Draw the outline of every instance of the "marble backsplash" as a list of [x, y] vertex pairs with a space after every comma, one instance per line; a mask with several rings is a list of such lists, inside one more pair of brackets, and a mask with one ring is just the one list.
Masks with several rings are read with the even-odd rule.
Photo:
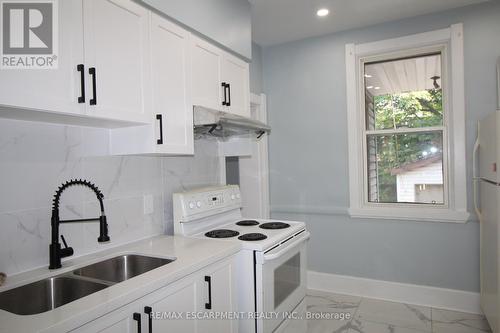
[[[72, 178], [87, 179], [95, 183], [105, 195], [105, 209], [108, 220], [111, 242], [105, 245], [97, 243], [99, 225], [94, 223], [62, 225], [60, 231], [75, 251], [75, 256], [86, 254], [154, 235], [173, 232], [171, 196], [173, 192], [195, 186], [219, 183], [219, 162], [216, 143], [207, 141], [195, 141], [195, 157], [106, 156], [107, 130], [7, 120], [0, 120], [0, 270], [10, 275], [48, 264], [48, 247], [50, 240], [50, 227], [51, 201], [55, 191], [61, 183]], [[90, 191], [82, 187], [73, 187], [64, 192], [61, 201], [61, 219], [91, 217], [97, 217], [99, 213], [97, 202]], [[143, 195], [153, 195], [154, 209], [153, 214], [144, 214]]]

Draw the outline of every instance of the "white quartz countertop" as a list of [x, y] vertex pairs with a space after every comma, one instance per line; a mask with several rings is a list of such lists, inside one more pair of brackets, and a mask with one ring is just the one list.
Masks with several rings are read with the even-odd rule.
[[177, 258], [173, 262], [100, 291], [50, 311], [34, 315], [17, 315], [0, 309], [0, 333], [28, 332], [67, 332], [111, 311], [203, 268], [209, 265], [236, 253], [240, 250], [239, 242], [223, 242], [207, 239], [195, 239], [178, 236], [157, 236], [155, 237], [72, 259], [63, 261], [63, 268], [56, 270], [50, 270], [46, 268], [41, 268], [9, 277], [6, 284], [0, 288], [0, 292], [19, 286], [46, 278], [70, 272], [75, 269], [84, 266], [123, 254], [141, 254], [166, 258]]

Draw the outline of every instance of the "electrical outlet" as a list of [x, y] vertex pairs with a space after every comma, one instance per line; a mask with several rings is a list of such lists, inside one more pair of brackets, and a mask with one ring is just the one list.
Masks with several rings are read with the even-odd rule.
[[153, 195], [149, 194], [145, 195], [143, 195], [143, 199], [144, 213], [146, 215], [152, 214], [154, 211], [154, 200]]

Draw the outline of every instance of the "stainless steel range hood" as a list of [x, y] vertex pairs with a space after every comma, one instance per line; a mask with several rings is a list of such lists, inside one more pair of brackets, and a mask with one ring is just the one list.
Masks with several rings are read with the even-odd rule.
[[251, 136], [260, 139], [265, 133], [270, 133], [271, 129], [269, 126], [259, 121], [249, 118], [207, 108], [200, 106], [194, 106], [194, 130], [196, 135], [206, 135], [221, 138], [226, 138], [236, 136]]

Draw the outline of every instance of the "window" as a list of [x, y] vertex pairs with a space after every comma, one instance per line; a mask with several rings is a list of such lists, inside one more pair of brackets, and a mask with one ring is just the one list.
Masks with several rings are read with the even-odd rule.
[[466, 208], [464, 110], [463, 85], [463, 53], [462, 24], [457, 24], [447, 29], [372, 43], [346, 46], [346, 63], [348, 112], [350, 188], [350, 215], [354, 217], [399, 219], [456, 222], [465, 222], [469, 215]]
[[[364, 62], [364, 74], [365, 123], [364, 138], [366, 144], [367, 162], [368, 201], [379, 203], [445, 204], [445, 189], [448, 185], [443, 183], [446, 164], [443, 163], [443, 137], [445, 132], [441, 64], [441, 52], [432, 54], [420, 55], [398, 59]], [[434, 183], [440, 187], [433, 197], [437, 200], [421, 200], [422, 196], [418, 196], [414, 184], [429, 184]]]

